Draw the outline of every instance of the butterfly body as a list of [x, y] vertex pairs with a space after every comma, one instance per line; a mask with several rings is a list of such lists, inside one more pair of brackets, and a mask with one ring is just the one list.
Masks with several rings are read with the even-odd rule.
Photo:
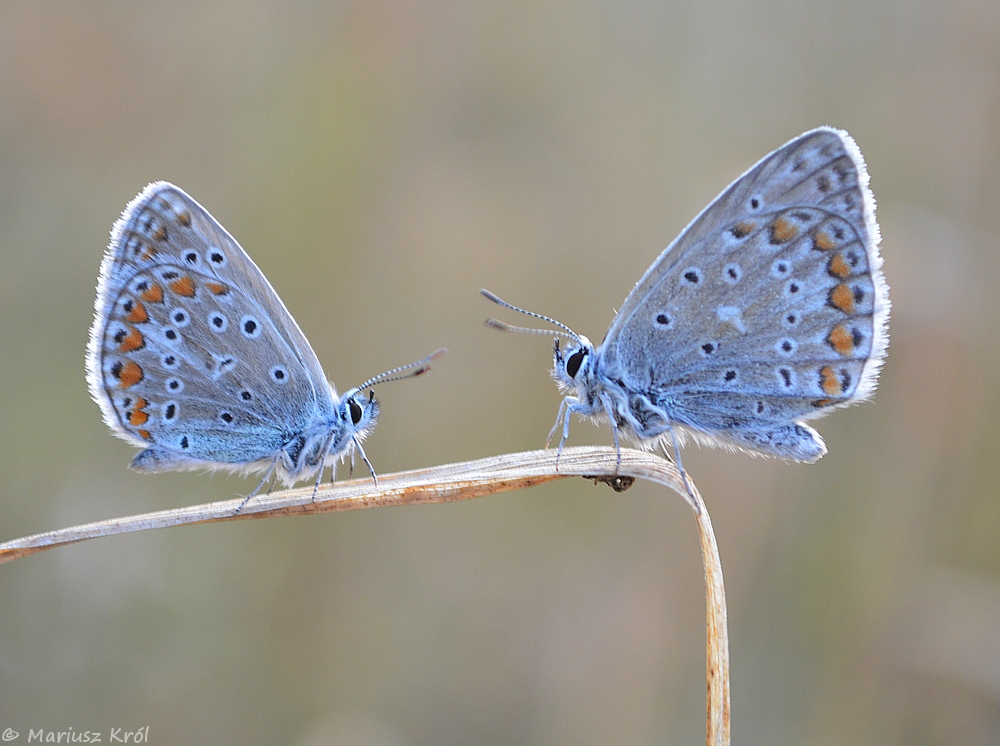
[[699, 441], [797, 461], [815, 461], [827, 451], [824, 442], [806, 421], [871, 396], [886, 351], [889, 301], [878, 252], [879, 233], [863, 157], [852, 139], [842, 131], [821, 127], [801, 135], [761, 160], [720, 194], [659, 256], [628, 296], [599, 346], [559, 324], [570, 341], [564, 349], [556, 342], [553, 376], [565, 394], [553, 435], [562, 423], [560, 449], [568, 436], [570, 414], [610, 421], [617, 445], [619, 434], [646, 447], [669, 435], [689, 435]]

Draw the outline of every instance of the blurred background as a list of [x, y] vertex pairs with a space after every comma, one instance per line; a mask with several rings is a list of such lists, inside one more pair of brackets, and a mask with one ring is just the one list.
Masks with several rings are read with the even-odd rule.
[[[255, 480], [193, 474], [137, 475], [125, 468], [135, 451], [110, 435], [86, 389], [83, 362], [98, 270], [113, 221], [146, 182], [166, 178], [193, 194], [231, 231], [275, 285], [340, 390], [445, 345], [451, 350], [429, 376], [381, 388], [383, 416], [366, 449], [377, 470], [387, 472], [542, 447], [560, 401], [548, 374], [551, 341], [491, 333], [481, 321], [498, 310], [476, 293], [483, 286], [599, 340], [628, 291], [660, 251], [711, 198], [760, 157], [805, 130], [825, 123], [849, 130], [868, 159], [893, 305], [889, 354], [876, 400], [818, 422], [830, 453], [816, 465], [796, 465], [689, 447], [684, 461], [712, 511], [727, 579], [731, 631], [733, 736], [745, 744], [994, 744], [1000, 741], [1000, 328], [1000, 255], [1000, 5], [989, 0], [817, 4], [626, 0], [579, 2], [370, 2], [8, 3], [0, 20], [0, 473], [3, 540], [77, 523], [246, 495]], [[676, 495], [641, 483], [623, 495], [579, 480], [458, 504], [182, 528], [89, 542], [0, 566], [0, 729], [97, 730], [148, 728], [150, 744], [697, 744], [704, 739], [704, 588], [694, 520]], [[576, 423], [571, 444], [611, 444], [610, 431]]]

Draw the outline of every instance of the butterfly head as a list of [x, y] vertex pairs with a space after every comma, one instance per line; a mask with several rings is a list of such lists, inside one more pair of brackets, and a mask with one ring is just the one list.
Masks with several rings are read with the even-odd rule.
[[367, 397], [359, 387], [345, 393], [341, 399], [338, 408], [338, 416], [348, 439], [354, 437], [362, 440], [375, 425], [380, 411], [380, 407], [373, 390], [369, 389]]
[[553, 377], [563, 390], [579, 390], [588, 388], [594, 372], [595, 350], [593, 345], [587, 337], [580, 335], [568, 343], [564, 349], [560, 345], [561, 339], [557, 337], [554, 344], [554, 360]]

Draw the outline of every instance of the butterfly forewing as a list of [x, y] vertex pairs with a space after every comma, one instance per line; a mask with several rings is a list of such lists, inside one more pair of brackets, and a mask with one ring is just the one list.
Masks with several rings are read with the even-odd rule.
[[[260, 306], [277, 330], [281, 341], [289, 346], [301, 365], [307, 369], [311, 380], [326, 382], [325, 374], [307, 339], [269, 282], [249, 256], [229, 233], [210, 213], [183, 191], [171, 184], [161, 184], [156, 191], [156, 196], [167, 210], [189, 212], [192, 221], [191, 230], [186, 236], [182, 234], [180, 238], [203, 243], [209, 246], [204, 265], [221, 276], [227, 276], [236, 280], [239, 287], [247, 297]], [[221, 250], [222, 257], [215, 257], [213, 249]]]

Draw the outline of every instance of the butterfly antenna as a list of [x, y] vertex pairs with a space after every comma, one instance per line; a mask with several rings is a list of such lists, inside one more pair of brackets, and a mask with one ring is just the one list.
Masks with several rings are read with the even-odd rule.
[[486, 325], [501, 331], [510, 332], [514, 332], [532, 335], [542, 335], [549, 336], [553, 335], [570, 338], [572, 336], [562, 331], [525, 327], [513, 325], [496, 319], [490, 318], [485, 320]]
[[530, 334], [555, 334], [559, 336], [569, 337], [579, 342], [581, 340], [580, 336], [567, 326], [550, 317], [523, 309], [505, 301], [486, 289], [481, 289], [480, 293], [489, 300], [501, 306], [520, 313], [546, 322], [563, 331], [555, 331], [515, 326], [493, 319], [487, 319], [485, 323], [490, 326], [499, 330]]
[[[430, 370], [430, 364], [447, 352], [446, 348], [441, 348], [422, 360], [386, 371], [369, 379], [358, 387], [357, 390], [362, 390], [378, 384], [407, 379], [421, 375]], [[409, 371], [402, 375], [396, 375], [404, 372]]]

